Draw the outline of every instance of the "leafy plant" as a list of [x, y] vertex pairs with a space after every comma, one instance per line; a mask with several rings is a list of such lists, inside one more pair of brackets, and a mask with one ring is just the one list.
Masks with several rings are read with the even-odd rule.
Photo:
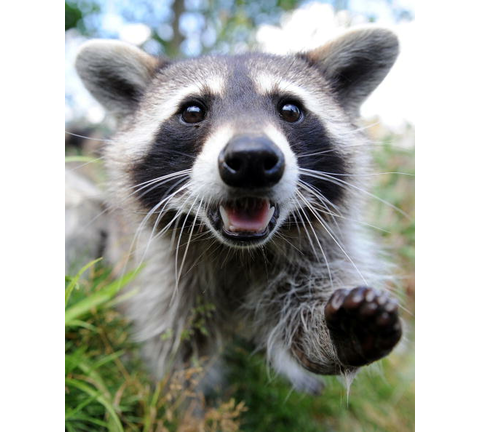
[[[100, 259], [87, 263], [75, 277], [66, 277], [65, 310], [66, 342], [66, 379], [66, 428], [67, 432], [96, 431], [121, 432], [167, 432], [171, 431], [188, 432], [235, 432], [239, 430], [239, 418], [246, 408], [242, 402], [238, 403], [232, 398], [220, 402], [218, 407], [206, 407], [203, 395], [195, 391], [203, 369], [193, 368], [175, 372], [154, 385], [140, 360], [139, 347], [130, 340], [129, 325], [114, 308], [126, 294], [119, 296], [121, 289], [134, 282], [140, 268], [118, 279], [112, 279], [110, 271], [98, 265]], [[201, 308], [202, 315], [212, 313], [207, 305]], [[203, 331], [202, 319], [196, 325], [196, 329]], [[86, 278], [85, 272], [91, 272]]]

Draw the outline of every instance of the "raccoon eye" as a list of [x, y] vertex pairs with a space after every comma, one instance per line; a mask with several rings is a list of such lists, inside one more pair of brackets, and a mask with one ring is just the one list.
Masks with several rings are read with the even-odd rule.
[[296, 105], [292, 103], [285, 103], [280, 106], [279, 112], [282, 119], [288, 122], [294, 122], [298, 121], [301, 117], [302, 116], [302, 112], [300, 108]]
[[189, 105], [191, 106], [186, 107], [182, 113], [182, 120], [187, 123], [198, 123], [204, 120], [205, 116], [205, 111], [201, 106], [197, 105]]

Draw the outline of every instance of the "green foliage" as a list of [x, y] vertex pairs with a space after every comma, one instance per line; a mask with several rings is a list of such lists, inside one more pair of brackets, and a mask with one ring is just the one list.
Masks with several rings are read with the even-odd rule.
[[[109, 311], [109, 305], [121, 288], [135, 277], [136, 272], [132, 272], [118, 280], [107, 283], [108, 273], [95, 267], [100, 259], [87, 264], [73, 277], [67, 277], [65, 322], [66, 328], [66, 411], [66, 427], [67, 431], [97, 430], [120, 431], [124, 430], [118, 414], [118, 407], [115, 401], [115, 394], [112, 390], [112, 382], [119, 377], [112, 375], [110, 364], [118, 360], [125, 350], [114, 351], [109, 341], [118, 337], [118, 331], [106, 331], [106, 325], [113, 326], [122, 325], [122, 333], [125, 340], [125, 326], [119, 317]], [[95, 275], [89, 283], [81, 279], [82, 274], [89, 269]], [[109, 347], [106, 353], [104, 342]], [[123, 347], [128, 348], [129, 342]]]
[[213, 315], [215, 311], [215, 305], [211, 304], [206, 304], [203, 300], [201, 296], [198, 296], [196, 300], [197, 307], [196, 305], [191, 312], [190, 318], [185, 330], [183, 332], [181, 338], [184, 340], [188, 340], [192, 338], [197, 332], [205, 336], [209, 335], [207, 327], [207, 323]]
[[82, 11], [74, 4], [67, 2], [65, 2], [65, 31], [69, 30], [69, 29], [77, 27], [79, 23], [82, 18]]
[[[189, 50], [182, 47], [186, 40], [200, 42], [200, 53], [220, 52], [224, 53], [230, 50], [237, 50], [238, 44], [250, 46], [255, 44], [254, 36], [256, 27], [264, 23], [277, 23], [282, 13], [293, 9], [299, 5], [299, 0], [272, 0], [265, 2], [260, 2], [256, 0], [234, 0], [230, 1], [216, 0], [205, 2], [186, 2], [182, 0], [175, 0], [171, 3], [169, 13], [164, 13], [165, 5], [155, 4], [148, 0], [139, 0], [133, 5], [127, 4], [112, 4], [111, 11], [121, 16], [125, 23], [142, 23], [148, 25], [151, 31], [149, 42], [156, 41], [162, 48], [162, 53], [169, 57], [190, 56]], [[105, 33], [101, 26], [102, 20], [102, 8], [103, 2], [92, 0], [70, 0], [65, 2], [65, 30], [75, 29], [81, 34], [91, 37], [115, 37], [115, 34]], [[181, 28], [181, 21], [188, 16], [197, 20], [197, 27], [193, 29], [187, 27]], [[172, 34], [162, 32], [162, 27], [166, 23], [172, 30]]]
[[414, 307], [414, 267], [415, 223], [414, 219], [415, 197], [414, 190], [415, 186], [414, 163], [415, 152], [414, 148], [405, 148], [395, 145], [400, 140], [397, 136], [388, 136], [377, 147], [374, 153], [375, 171], [379, 173], [389, 173], [376, 176], [373, 186], [373, 194], [396, 207], [391, 207], [378, 200], [371, 200], [371, 215], [370, 222], [381, 230], [377, 233], [383, 237], [383, 242], [389, 255], [398, 268], [398, 275], [402, 281], [402, 288], [399, 294], [405, 298], [407, 306], [411, 311]]
[[[140, 270], [129, 273], [118, 279], [113, 280], [109, 271], [99, 266], [97, 260], [85, 265], [76, 276], [66, 278], [66, 354], [65, 358], [66, 412], [66, 431], [71, 432], [159, 432], [235, 432], [239, 430], [239, 417], [245, 410], [244, 404], [236, 402], [233, 398], [220, 402], [217, 407], [205, 408], [203, 396], [193, 391], [202, 375], [202, 371], [198, 367], [176, 372], [154, 386], [140, 359], [139, 347], [129, 338], [129, 325], [112, 306], [119, 302], [118, 291], [128, 283], [135, 282], [135, 277]], [[204, 306], [198, 309], [204, 317], [212, 312], [212, 307]], [[204, 416], [193, 415], [191, 410], [200, 406]], [[88, 278], [82, 277], [88, 269], [90, 273]], [[198, 327], [202, 332], [203, 325], [199, 321]]]
[[75, 28], [81, 33], [88, 35], [88, 32], [84, 22], [85, 18], [93, 14], [98, 14], [101, 10], [98, 2], [89, 0], [81, 0], [77, 1], [73, 0], [68, 0], [70, 1], [65, 1], [65, 31]]
[[[89, 313], [93, 309], [104, 305], [108, 302], [113, 300], [115, 295], [136, 276], [139, 270], [131, 272], [117, 280], [112, 282], [98, 291], [68, 307], [65, 313], [65, 325], [70, 326], [72, 322]], [[70, 283], [66, 290], [68, 290], [70, 286], [78, 280], [79, 276], [78, 274]], [[98, 260], [96, 260], [86, 266], [81, 271], [89, 267]], [[66, 303], [68, 301], [66, 293]]]
[[83, 273], [89, 268], [91, 267], [101, 260], [103, 258], [98, 258], [98, 259], [91, 262], [86, 265], [80, 269], [80, 271], [74, 277], [66, 276], [66, 283], [68, 284], [65, 290], [65, 304], [66, 306], [74, 289], [79, 289], [79, 285], [78, 282]]
[[292, 391], [290, 385], [282, 379], [270, 376], [265, 360], [261, 355], [250, 356], [251, 350], [239, 342], [227, 353], [231, 370], [230, 378], [232, 395], [238, 400], [243, 400], [248, 408], [242, 419], [242, 432], [262, 432], [266, 431], [287, 432], [296, 431], [309, 432], [360, 431], [404, 432], [413, 430], [414, 426], [413, 408], [414, 404], [414, 385], [412, 379], [414, 372], [414, 360], [411, 353], [404, 355], [394, 355], [382, 361], [382, 372], [377, 364], [361, 371], [352, 384], [349, 390], [339, 377], [324, 377], [326, 385], [321, 396], [312, 396]]

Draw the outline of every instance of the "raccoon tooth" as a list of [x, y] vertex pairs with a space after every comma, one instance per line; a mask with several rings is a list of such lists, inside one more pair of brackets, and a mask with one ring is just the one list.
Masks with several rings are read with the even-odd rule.
[[230, 222], [229, 218], [225, 209], [222, 205], [220, 205], [219, 210], [225, 227], [227, 227], [231, 224], [228, 223]]
[[269, 208], [267, 220], [269, 223], [272, 218], [275, 210], [275, 207], [273, 206]]

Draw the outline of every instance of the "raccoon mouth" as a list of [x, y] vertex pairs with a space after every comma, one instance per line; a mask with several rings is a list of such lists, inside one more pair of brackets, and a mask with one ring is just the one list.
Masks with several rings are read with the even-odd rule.
[[277, 205], [271, 203], [268, 199], [252, 198], [245, 198], [238, 200], [229, 202], [219, 205], [217, 212], [211, 213], [211, 218], [215, 227], [220, 230], [223, 236], [231, 240], [247, 242], [252, 241], [261, 240], [267, 237], [269, 233], [275, 226], [279, 212]]

